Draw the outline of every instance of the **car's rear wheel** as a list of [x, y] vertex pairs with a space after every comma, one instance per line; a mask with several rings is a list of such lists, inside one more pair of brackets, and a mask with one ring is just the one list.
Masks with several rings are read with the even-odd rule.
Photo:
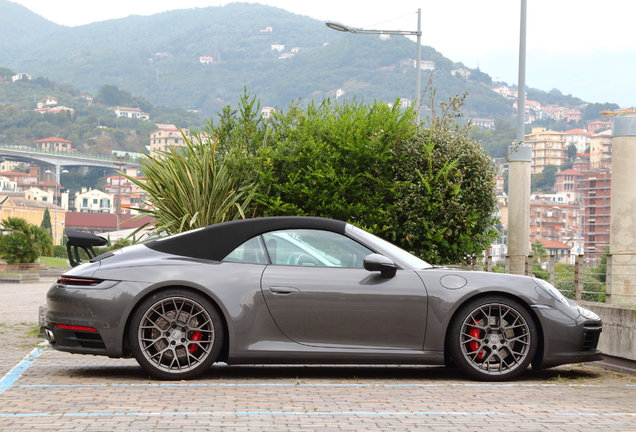
[[502, 381], [514, 378], [526, 370], [533, 359], [537, 346], [537, 332], [535, 323], [525, 308], [517, 301], [501, 296], [488, 296], [469, 302], [461, 308], [451, 325], [449, 347], [451, 358], [458, 367], [473, 378], [486, 381]]
[[169, 289], [150, 296], [139, 305], [132, 318], [129, 334], [133, 355], [141, 366], [153, 377], [166, 380], [178, 380], [195, 378], [206, 371], [217, 359], [223, 343], [222, 321], [216, 309], [207, 298], [197, 293], [181, 289]]

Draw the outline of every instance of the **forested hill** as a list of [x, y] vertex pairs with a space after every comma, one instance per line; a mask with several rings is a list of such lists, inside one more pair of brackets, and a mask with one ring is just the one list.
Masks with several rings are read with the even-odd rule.
[[[35, 77], [42, 76], [60, 83], [69, 83], [83, 91], [95, 94], [103, 84], [109, 84], [145, 97], [152, 103], [200, 111], [205, 116], [211, 115], [227, 104], [236, 102], [244, 87], [259, 98], [264, 106], [284, 107], [294, 100], [318, 100], [335, 96], [338, 89], [344, 90], [344, 98], [361, 97], [388, 101], [414, 97], [415, 69], [405, 61], [415, 57], [415, 42], [401, 36], [393, 36], [387, 41], [376, 36], [345, 34], [328, 29], [321, 21], [260, 4], [232, 3], [225, 6], [171, 11], [149, 16], [133, 16], [71, 28], [57, 25], [8, 0], [0, 0], [0, 65]], [[432, 47], [423, 46], [421, 60], [434, 61], [437, 69], [433, 82], [438, 101], [467, 91], [466, 114], [473, 117], [508, 118], [511, 112], [511, 102], [490, 90], [491, 77], [473, 69], [469, 78], [451, 74], [451, 70], [465, 67], [446, 58]], [[200, 57], [211, 57], [215, 60], [209, 64], [200, 63]], [[422, 81], [424, 88], [429, 74], [423, 70]], [[280, 52], [273, 45], [284, 46]]]

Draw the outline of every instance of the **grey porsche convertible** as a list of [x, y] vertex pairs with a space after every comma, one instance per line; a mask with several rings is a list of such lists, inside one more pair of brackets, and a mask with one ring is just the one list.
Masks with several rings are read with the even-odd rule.
[[[598, 316], [567, 299], [549, 283], [531, 277], [462, 270], [434, 266], [381, 239], [346, 222], [314, 217], [268, 217], [226, 222], [116, 250], [95, 257], [91, 247], [106, 243], [102, 237], [67, 230], [69, 258], [76, 266], [61, 276], [48, 292], [45, 324], [42, 329], [53, 349], [78, 354], [102, 355], [114, 358], [134, 357], [144, 370], [157, 379], [173, 380], [192, 379], [208, 371], [216, 361], [231, 364], [388, 364], [453, 365], [475, 380], [500, 381], [514, 378], [527, 369], [598, 360], [602, 358], [596, 346], [603, 326]], [[86, 249], [91, 261], [81, 263], [77, 248]]]

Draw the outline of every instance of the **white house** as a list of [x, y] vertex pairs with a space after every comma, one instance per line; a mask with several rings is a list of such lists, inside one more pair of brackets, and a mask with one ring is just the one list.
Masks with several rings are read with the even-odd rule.
[[53, 197], [53, 193], [45, 191], [36, 187], [26, 190], [24, 195], [25, 199], [36, 201], [50, 202], [54, 202]]
[[26, 73], [22, 73], [12, 76], [12, 82], [13, 82], [24, 79], [25, 77], [27, 80], [31, 80], [32, 79], [31, 75], [30, 75]]
[[271, 113], [276, 110], [272, 107], [262, 107], [261, 114], [263, 119], [264, 118], [269, 118], [271, 117]]
[[87, 190], [83, 188], [81, 193], [76, 193], [74, 200], [74, 204], [76, 211], [86, 213], [107, 212], [114, 213], [113, 206], [114, 201], [112, 195], [106, 193], [96, 189]]
[[144, 112], [139, 108], [120, 107], [116, 107], [114, 111], [118, 117], [137, 118], [147, 120], [149, 120], [149, 114]]
[[213, 57], [206, 56], [203, 56], [199, 57], [200, 64], [201, 63], [203, 63], [208, 64], [213, 63], [214, 60]]
[[285, 49], [285, 45], [271, 45], [271, 50], [278, 50], [280, 52], [284, 50]]
[[12, 180], [7, 177], [3, 176], [0, 176], [0, 191], [17, 191], [17, 182]]
[[38, 101], [36, 105], [37, 105], [38, 110], [39, 109], [50, 106], [54, 106], [58, 104], [58, 99], [50, 96], [45, 98]]
[[[420, 68], [423, 70], [435, 70], [436, 67], [436, 63], [433, 61], [421, 61]], [[416, 61], [414, 64], [414, 67], [416, 67]]]
[[451, 70], [451, 74], [454, 76], [459, 75], [463, 77], [464, 79], [468, 79], [470, 77], [471, 73], [471, 71], [467, 69], [462, 69], [455, 69]]

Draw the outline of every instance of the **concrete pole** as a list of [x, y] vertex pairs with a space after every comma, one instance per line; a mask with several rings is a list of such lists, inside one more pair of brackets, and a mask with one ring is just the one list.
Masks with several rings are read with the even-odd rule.
[[611, 191], [610, 240], [610, 251], [612, 255], [612, 278], [611, 295], [608, 299], [610, 303], [629, 303], [636, 304], [636, 186], [636, 122], [636, 117], [614, 117], [612, 124], [612, 168]]
[[417, 11], [418, 19], [417, 27], [416, 60], [416, 81], [415, 98], [417, 117], [419, 121], [421, 111], [421, 47], [421, 37], [422, 33], [421, 28], [421, 10], [419, 7]]
[[508, 212], [508, 254], [510, 258], [509, 272], [515, 274], [525, 274], [525, 256], [529, 255], [530, 215], [530, 204], [532, 148], [521, 144], [525, 139], [525, 80], [526, 58], [526, 20], [527, 0], [522, 0], [521, 5], [518, 91], [517, 116], [517, 145], [509, 147]]
[[517, 147], [511, 146], [509, 150], [508, 225], [508, 254], [510, 258], [509, 273], [518, 274], [525, 274], [525, 257], [529, 255], [530, 245], [530, 175], [532, 156], [532, 149], [528, 146], [523, 145]]

